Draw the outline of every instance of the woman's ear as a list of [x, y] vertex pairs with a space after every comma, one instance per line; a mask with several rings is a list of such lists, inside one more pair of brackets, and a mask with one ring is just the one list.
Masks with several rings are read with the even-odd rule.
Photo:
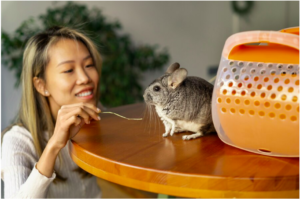
[[42, 78], [34, 77], [33, 79], [33, 83], [36, 90], [42, 95], [47, 97], [50, 96], [50, 95], [47, 89], [46, 88], [44, 80], [40, 79]]

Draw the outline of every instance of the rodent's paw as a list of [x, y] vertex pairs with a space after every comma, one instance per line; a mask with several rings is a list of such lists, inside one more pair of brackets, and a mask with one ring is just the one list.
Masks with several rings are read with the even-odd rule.
[[165, 133], [161, 136], [166, 137], [168, 136], [168, 132]]
[[182, 137], [184, 141], [185, 140], [188, 140], [197, 138], [203, 136], [203, 134], [201, 133], [197, 133], [190, 135], [186, 135]]
[[186, 140], [190, 140], [191, 138], [187, 135], [181, 137], [183, 138], [181, 139]]

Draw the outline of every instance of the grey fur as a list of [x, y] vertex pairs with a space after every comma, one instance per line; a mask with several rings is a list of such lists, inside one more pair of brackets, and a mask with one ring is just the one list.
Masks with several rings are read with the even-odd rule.
[[[175, 128], [171, 134], [182, 131], [188, 130], [179, 125], [179, 121], [198, 124], [201, 124], [200, 129], [192, 131], [198, 135], [193, 137], [186, 136], [182, 139], [189, 139], [199, 137], [207, 133], [216, 132], [212, 121], [211, 106], [211, 102], [213, 89], [213, 85], [200, 77], [186, 76], [188, 77], [183, 76], [179, 72], [180, 77], [174, 79], [181, 79], [179, 84], [175, 88], [170, 85], [170, 80], [173, 74], [175, 74], [176, 70], [183, 70], [178, 67], [171, 73], [167, 73], [175, 67], [173, 63], [168, 69], [166, 74], [152, 82], [144, 92], [144, 99], [146, 104], [155, 106], [158, 112], [158, 109], [163, 110], [157, 114], [161, 117], [166, 127], [166, 132], [163, 136], [168, 136], [168, 132], [167, 124], [171, 123], [175, 124]], [[154, 90], [160, 87], [159, 92]]]

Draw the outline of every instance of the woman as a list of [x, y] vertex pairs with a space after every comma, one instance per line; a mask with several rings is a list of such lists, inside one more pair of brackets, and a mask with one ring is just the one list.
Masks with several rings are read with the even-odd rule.
[[4, 182], [5, 189], [4, 193], [6, 197], [30, 198], [63, 197], [73, 198], [78, 197], [91, 198], [100, 196], [100, 190], [96, 182], [96, 178], [81, 170], [71, 159], [68, 152], [68, 140], [76, 135], [83, 125], [88, 125], [91, 120], [100, 120], [97, 104], [99, 96], [99, 82], [102, 60], [92, 41], [80, 32], [64, 27], [54, 27], [32, 37], [27, 43], [23, 58], [23, 69], [21, 78], [23, 93], [17, 122], [4, 133], [2, 141], [2, 168], [1, 175]]

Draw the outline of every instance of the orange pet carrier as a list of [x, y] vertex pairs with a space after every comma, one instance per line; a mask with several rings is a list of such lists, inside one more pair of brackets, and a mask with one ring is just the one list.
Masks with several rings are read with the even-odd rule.
[[299, 157], [299, 27], [281, 30], [283, 31], [253, 31], [237, 33], [228, 38], [224, 47], [216, 79], [213, 94], [212, 109], [213, 121], [220, 139], [227, 144], [252, 152], [266, 155], [286, 157]]

